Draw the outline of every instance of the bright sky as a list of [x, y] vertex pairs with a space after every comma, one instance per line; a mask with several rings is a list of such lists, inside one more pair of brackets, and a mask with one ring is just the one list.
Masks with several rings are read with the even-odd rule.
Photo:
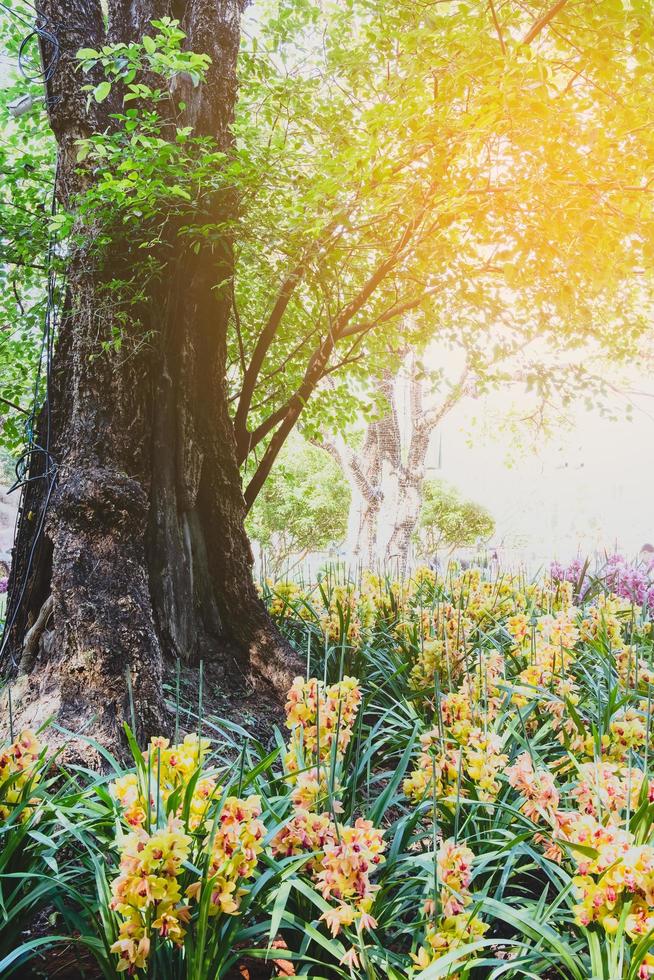
[[[550, 439], [537, 453], [530, 444], [517, 452], [519, 459], [510, 469], [505, 462], [514, 450], [512, 436], [504, 433], [494, 438], [485, 433], [482, 419], [495, 416], [506, 407], [500, 394], [460, 405], [442, 424], [442, 470], [433, 473], [457, 485], [461, 491], [488, 507], [498, 523], [495, 541], [519, 550], [524, 557], [536, 562], [568, 558], [606, 548], [612, 550], [616, 547], [634, 555], [646, 541], [654, 544], [654, 396], [653, 383], [645, 381], [637, 387], [650, 389], [653, 396], [634, 399], [633, 422], [624, 418], [623, 402], [615, 400], [616, 412], [623, 420], [614, 422], [580, 408], [571, 413], [572, 428]], [[430, 453], [434, 463], [438, 458], [438, 435]]]

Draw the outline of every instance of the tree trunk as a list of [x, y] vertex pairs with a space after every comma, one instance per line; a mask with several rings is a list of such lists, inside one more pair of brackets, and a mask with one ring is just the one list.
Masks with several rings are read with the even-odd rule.
[[[353, 489], [353, 511], [350, 515], [350, 527], [355, 533], [348, 540], [348, 553], [366, 567], [373, 568], [382, 563], [403, 576], [410, 566], [412, 538], [418, 524], [431, 435], [442, 420], [462, 398], [475, 394], [475, 387], [468, 364], [441, 403], [424, 407], [429, 391], [414, 354], [410, 353], [405, 358], [400, 371], [394, 378], [388, 374], [380, 381], [389, 409], [388, 414], [367, 426], [361, 449], [355, 450], [341, 438], [328, 438], [322, 443], [340, 464]], [[399, 404], [405, 395], [408, 400], [409, 413], [401, 412]]]
[[[95, 262], [81, 246], [72, 254], [47, 403], [41, 415], [39, 441], [48, 452], [34, 452], [23, 504], [9, 588], [8, 672], [15, 677], [13, 695], [17, 723], [35, 724], [53, 713], [61, 725], [78, 732], [84, 725], [103, 744], [115, 747], [122, 722], [131, 718], [130, 696], [141, 738], [167, 728], [161, 682], [175, 657], [192, 666], [203, 659], [228, 689], [253, 678], [276, 696], [284, 693], [298, 665], [260, 603], [252, 577], [252, 554], [244, 528], [245, 509], [226, 392], [225, 369], [232, 254], [227, 238], [218, 253], [205, 248], [197, 255], [169, 240], [161, 274], [148, 282], [138, 309], [129, 308], [129, 326], [119, 321], [111, 281], [128, 277], [136, 257], [116, 234], [108, 255]], [[71, 61], [79, 47], [100, 47], [105, 38], [100, 4], [49, 0], [42, 10], [56, 27], [65, 22], [60, 61], [49, 87], [51, 123], [59, 145], [58, 197], [69, 208], [83, 179], [75, 162], [73, 141], [108, 124], [109, 107], [88, 108]], [[229, 130], [236, 88], [235, 65], [239, 39], [240, 0], [190, 0], [183, 24], [191, 50], [209, 53], [213, 61], [204, 85], [183, 94], [195, 132], [212, 135], [223, 149], [230, 148]], [[139, 39], [153, 17], [174, 13], [174, 3], [110, 3], [109, 38], [128, 42]], [[52, 610], [35, 645], [32, 633], [27, 656], [23, 656], [25, 637], [46, 603]], [[102, 351], [117, 327], [125, 334], [120, 352]], [[232, 201], [213, 202], [228, 214]]]
[[392, 529], [386, 548], [386, 560], [397, 567], [398, 575], [406, 575], [410, 565], [412, 539], [419, 520], [422, 499], [421, 490], [426, 471], [427, 455], [432, 429], [429, 425], [424, 425], [424, 419], [414, 419], [410, 440], [408, 458], [405, 464], [398, 469], [396, 476], [398, 487]]
[[341, 467], [351, 487], [351, 499], [345, 548], [349, 558], [365, 568], [373, 568], [376, 560], [377, 548], [376, 540], [377, 518], [381, 503], [381, 460], [377, 435], [378, 422], [368, 426], [362, 449], [357, 453], [339, 436], [316, 440], [316, 444], [324, 447]]

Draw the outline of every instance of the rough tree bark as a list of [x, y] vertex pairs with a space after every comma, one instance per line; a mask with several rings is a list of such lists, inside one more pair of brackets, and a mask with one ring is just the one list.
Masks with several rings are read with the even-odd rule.
[[[372, 568], [390, 563], [401, 574], [405, 574], [410, 563], [411, 543], [420, 514], [422, 484], [425, 477], [428, 452], [432, 433], [460, 399], [474, 393], [474, 381], [467, 366], [440, 405], [428, 404], [428, 385], [421, 377], [415, 355], [409, 353], [396, 377], [386, 374], [382, 380], [382, 389], [390, 410], [385, 416], [367, 426], [360, 449], [355, 449], [341, 437], [324, 437], [322, 444], [341, 466], [353, 489], [353, 495], [346, 549], [362, 566]], [[408, 396], [408, 412], [401, 412], [399, 402], [403, 395]]]
[[[23, 504], [9, 587], [8, 621], [12, 622], [4, 668], [11, 675], [16, 723], [40, 721], [54, 713], [61, 724], [75, 731], [86, 725], [101, 743], [115, 746], [123, 720], [130, 720], [128, 673], [141, 737], [166, 727], [161, 686], [167, 666], [177, 657], [191, 665], [203, 658], [226, 684], [253, 679], [275, 695], [284, 693], [297, 665], [260, 603], [252, 577], [252, 555], [243, 525], [245, 509], [224, 380], [230, 288], [216, 289], [216, 283], [229, 283], [233, 272], [231, 244], [226, 238], [219, 252], [182, 250], [173, 238], [166, 244], [163, 273], [153, 279], [125, 334], [126, 356], [99, 352], [102, 340], [110, 340], [116, 321], [108, 282], [128, 274], [133, 257], [118, 236], [101, 263], [78, 247], [71, 257], [48, 400], [40, 419], [39, 444], [48, 443], [58, 471], [51, 482], [45, 454], [34, 454]], [[77, 50], [110, 42], [139, 40], [154, 17], [179, 17], [190, 49], [211, 55], [212, 63], [203, 86], [175, 91], [187, 104], [188, 124], [228, 151], [236, 85], [236, 61], [242, 0], [110, 0], [107, 29], [99, 0], [44, 0], [40, 8], [60, 38], [60, 60], [48, 87], [50, 122], [58, 144], [57, 197], [69, 209], [84, 180], [75, 161], [75, 140], [111, 125], [112, 103], [88, 105], [74, 61]], [[234, 204], [226, 200], [213, 203], [227, 212]], [[37, 534], [50, 496], [42, 535]]]

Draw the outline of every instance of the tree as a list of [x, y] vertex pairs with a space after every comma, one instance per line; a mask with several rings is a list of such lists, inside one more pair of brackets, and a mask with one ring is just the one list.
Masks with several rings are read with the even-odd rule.
[[325, 550], [331, 543], [340, 544], [346, 535], [350, 498], [349, 487], [339, 468], [323, 450], [307, 444], [296, 438], [289, 443], [278, 460], [249, 514], [246, 526], [251, 539], [259, 543], [266, 555], [266, 568], [275, 578], [287, 573], [311, 552]]
[[[229, 225], [235, 204], [221, 173], [230, 150], [241, 8], [238, 0], [187, 3], [182, 32], [173, 22], [157, 18], [168, 6], [151, 0], [109, 2], [107, 21], [99, 2], [46, 0], [40, 9], [41, 41], [50, 124], [58, 145], [57, 196], [63, 210], [55, 228], [71, 222], [58, 342], [25, 495], [9, 589], [5, 665], [24, 674], [13, 695], [17, 713], [46, 711], [74, 731], [93, 719], [93, 731], [104, 744], [116, 744], [122, 721], [130, 719], [130, 687], [140, 733], [162, 728], [162, 672], [172, 656], [194, 664], [202, 657], [224, 673], [252, 673], [281, 692], [293, 676], [293, 657], [273, 628], [255, 591], [234, 440], [226, 394], [226, 350], [233, 264]], [[220, 228], [209, 241], [184, 235], [190, 220]], [[210, 162], [214, 179], [202, 170]], [[189, 183], [200, 182], [192, 198]]]
[[[62, 289], [58, 341], [34, 443], [10, 587], [5, 668], [26, 674], [19, 693], [73, 728], [92, 717], [100, 741], [113, 741], [121, 720], [129, 716], [129, 676], [141, 730], [161, 727], [161, 681], [166, 661], [205, 659], [228, 676], [235, 659], [239, 670], [280, 691], [295, 671], [291, 655], [265, 615], [254, 588], [244, 518], [300, 419], [311, 436], [365, 404], [370, 415], [377, 410], [376, 385], [408, 345], [423, 345], [434, 332], [478, 349], [500, 313], [507, 313], [506, 343], [519, 344], [523, 329], [536, 323], [562, 347], [593, 341], [622, 356], [634, 349], [647, 322], [650, 279], [630, 275], [651, 261], [651, 208], [646, 173], [653, 146], [647, 97], [652, 73], [651, 10], [644, 3], [611, 6], [507, 2], [495, 18], [484, 5], [397, 4], [394, 0], [354, 0], [326, 7], [298, 0], [279, 0], [245, 43], [240, 63], [241, 93], [234, 117], [240, 0], [190, 0], [184, 5], [158, 0], [44, 0], [38, 15], [49, 123], [57, 145], [57, 214], [20, 215], [31, 180], [12, 180], [3, 227], [20, 287], [44, 240]], [[14, 143], [15, 154], [34, 169], [30, 152]], [[250, 475], [243, 498], [239, 465]]]
[[410, 545], [419, 519], [428, 450], [432, 434], [441, 421], [461, 399], [475, 391], [474, 381], [465, 370], [440, 403], [428, 405], [429, 380], [413, 351], [405, 358], [401, 370], [394, 376], [387, 370], [379, 387], [391, 410], [368, 424], [357, 445], [337, 433], [322, 436], [322, 443], [344, 470], [353, 492], [347, 550], [366, 568], [393, 561], [403, 574], [408, 566]]
[[488, 510], [476, 502], [462, 498], [458, 490], [439, 480], [425, 480], [422, 486], [422, 501], [416, 537], [420, 555], [426, 559], [433, 557], [441, 549], [446, 549], [449, 555], [458, 548], [473, 546], [480, 541], [485, 542], [493, 535], [495, 528], [495, 521]]

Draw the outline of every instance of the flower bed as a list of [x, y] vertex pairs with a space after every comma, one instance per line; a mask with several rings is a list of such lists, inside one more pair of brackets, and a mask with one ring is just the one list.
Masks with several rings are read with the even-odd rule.
[[[654, 783], [650, 789], [654, 662], [649, 593], [611, 560], [600, 577], [559, 572], [531, 581], [509, 573], [487, 578], [475, 570], [438, 577], [426, 568], [404, 583], [365, 574], [356, 584], [327, 576], [311, 586], [267, 583], [262, 595], [283, 630], [307, 657], [307, 676], [297, 679], [288, 694], [286, 727], [264, 745], [234, 725], [176, 704], [176, 727], [194, 729], [140, 748], [128, 732], [135, 765], [126, 770], [110, 757], [106, 776], [61, 767], [47, 752], [48, 732], [20, 733], [0, 754], [0, 882], [4, 907], [0, 943], [0, 976], [38, 971], [42, 949], [67, 944], [91, 953], [99, 975], [199, 979], [249, 973], [257, 961], [268, 976], [474, 978], [563, 977], [575, 980], [654, 977]], [[56, 928], [39, 936], [24, 932], [45, 909]]]

